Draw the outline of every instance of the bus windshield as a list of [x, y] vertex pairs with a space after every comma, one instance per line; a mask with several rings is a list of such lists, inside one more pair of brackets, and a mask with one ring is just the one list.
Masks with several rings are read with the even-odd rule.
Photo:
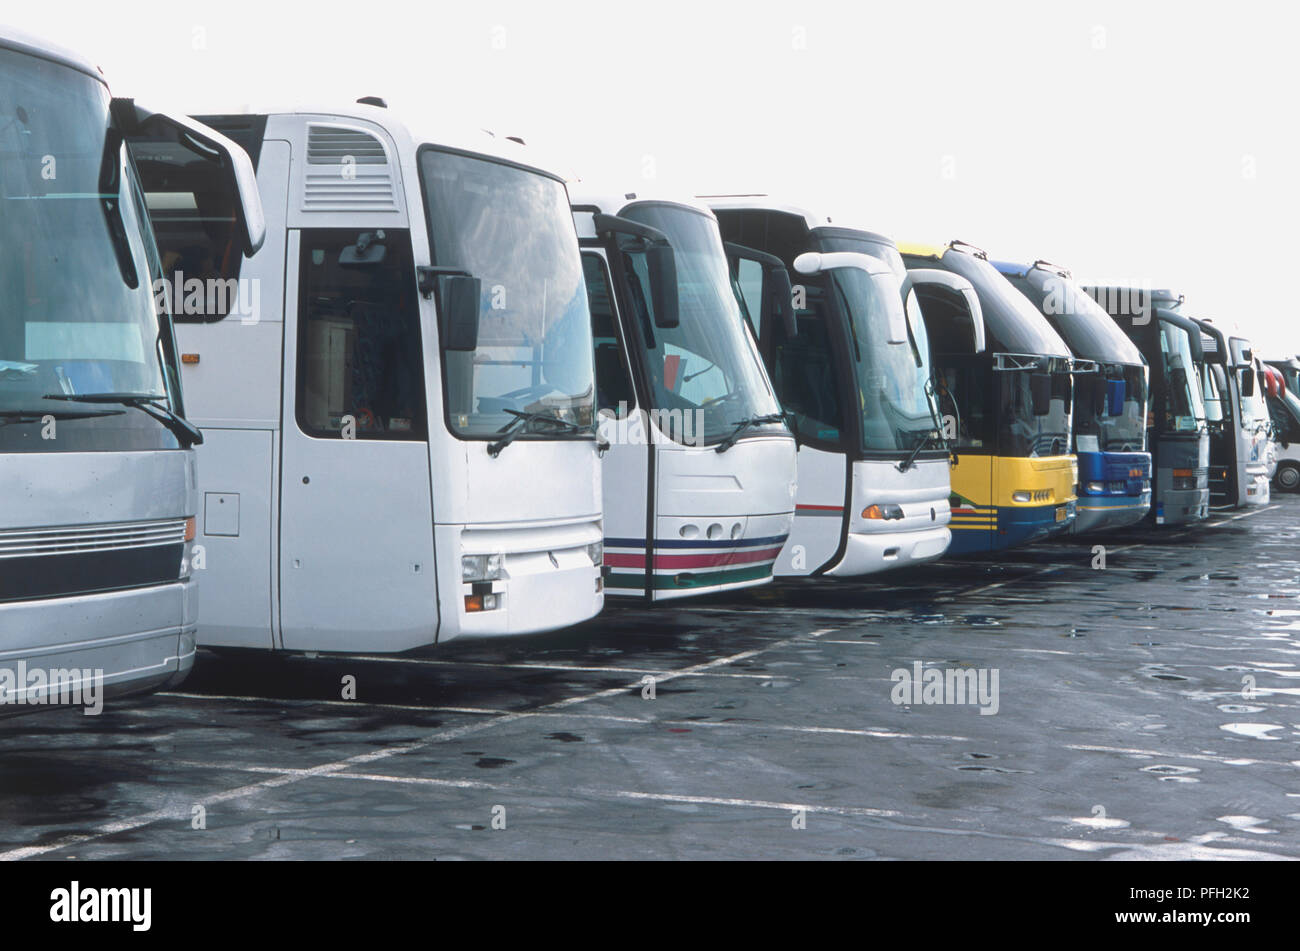
[[526, 428], [519, 438], [583, 438], [580, 429], [594, 426], [595, 392], [591, 324], [582, 265], [564, 183], [545, 175], [515, 165], [424, 146], [419, 155], [434, 265], [461, 269], [482, 281], [478, 342], [475, 351], [442, 351], [448, 429], [457, 436], [489, 439], [520, 420], [518, 413], [542, 414], [576, 425], [559, 428], [544, 424]]
[[649, 272], [644, 254], [624, 252], [625, 274], [639, 285], [632, 294], [634, 305], [647, 311], [637, 315], [645, 347], [655, 409], [669, 410], [668, 421], [676, 421], [674, 410], [697, 414], [698, 421], [668, 434], [673, 438], [699, 440], [705, 445], [727, 438], [744, 420], [779, 415], [781, 411], [747, 331], [731, 281], [718, 226], [712, 217], [684, 206], [646, 202], [625, 207], [619, 215], [664, 232], [674, 251], [678, 291], [679, 325], [671, 329], [654, 326]]
[[153, 286], [162, 274], [134, 168], [110, 120], [108, 92], [102, 83], [76, 69], [12, 50], [0, 50], [0, 247], [0, 301], [0, 451], [76, 451], [124, 449], [180, 448], [177, 438], [156, 419], [138, 408], [110, 401], [84, 401], [77, 397], [146, 396], [181, 413], [170, 318], [156, 310]]
[[[894, 273], [871, 273], [858, 268], [838, 268], [831, 272], [831, 284], [849, 318], [850, 347], [855, 369], [864, 449], [869, 452], [906, 452], [914, 449], [939, 427], [931, 388], [926, 385], [930, 379], [929, 343], [922, 320], [918, 319], [915, 307], [908, 313], [901, 295], [898, 276]], [[890, 344], [888, 331], [892, 321], [901, 321], [909, 327], [909, 341]]]
[[[995, 372], [995, 391], [1000, 395], [1000, 411], [997, 418], [999, 455], [1013, 457], [1040, 457], [1064, 455], [1070, 452], [1073, 383], [1069, 360], [1062, 358], [1040, 358], [1039, 369], [1009, 369]], [[1045, 405], [1036, 408], [1034, 399], [1035, 377], [1047, 376], [1048, 399]], [[1036, 410], [1047, 410], [1039, 414]]]
[[1165, 392], [1165, 403], [1163, 410], [1165, 432], [1197, 432], [1207, 418], [1202, 388], [1195, 383], [1200, 371], [1193, 361], [1189, 335], [1186, 329], [1161, 319], [1160, 330], [1163, 380]]
[[1211, 423], [1219, 423], [1224, 421], [1225, 415], [1218, 377], [1212, 365], [1204, 363], [1201, 367], [1202, 388], [1207, 421]]
[[1146, 440], [1147, 370], [1143, 365], [1110, 365], [1102, 365], [1097, 373], [1082, 374], [1076, 377], [1076, 391], [1077, 407], [1074, 418], [1075, 447], [1079, 451], [1126, 452], [1143, 452]]
[[1240, 397], [1239, 402], [1243, 430], [1254, 431], [1266, 426], [1269, 420], [1268, 411], [1265, 401], [1263, 384], [1257, 375], [1254, 384], [1254, 389], [1252, 395], [1246, 395], [1244, 381], [1248, 374], [1256, 373], [1254, 366], [1246, 366], [1232, 371], [1237, 374]]

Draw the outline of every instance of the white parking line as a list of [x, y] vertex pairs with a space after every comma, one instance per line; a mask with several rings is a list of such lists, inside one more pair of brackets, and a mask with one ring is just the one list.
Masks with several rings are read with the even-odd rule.
[[[567, 791], [566, 795], [703, 805], [779, 810], [789, 812], [802, 810], [808, 813], [838, 815], [852, 817], [898, 818], [904, 815], [894, 810], [865, 807], [848, 807], [734, 798], [646, 792], [596, 787], [578, 787]], [[478, 789], [534, 796], [540, 794], [535, 790], [521, 788], [512, 784], [498, 784], [469, 780], [450, 780], [416, 776], [407, 777], [386, 774], [341, 772], [322, 773], [308, 769], [303, 770], [283, 769], [275, 767], [243, 766], [234, 768], [251, 773], [270, 773], [307, 778], [326, 778], [436, 787]], [[193, 766], [202, 765], [194, 763], [181, 763]]]
[[1080, 745], [1065, 745], [1067, 749], [1082, 751], [1104, 752], [1131, 755], [1141, 755], [1167, 759], [1181, 759], [1211, 762], [1227, 765], [1263, 765], [1282, 766], [1295, 765], [1288, 761], [1263, 760], [1244, 757], [1236, 757], [1210, 754], [1182, 753], [1159, 750], [1078, 744]]
[[[331, 655], [330, 659], [337, 661], [358, 660], [367, 662], [396, 663], [407, 665], [415, 665], [527, 670], [577, 672], [614, 673], [640, 675], [655, 675], [656, 668], [647, 667], [587, 666], [523, 661], [502, 663], [376, 655]], [[706, 671], [687, 675], [737, 678], [744, 679], [767, 679], [769, 675], [726, 671]]]
[[[190, 805], [210, 806], [253, 795], [266, 790], [290, 785], [310, 778], [335, 774], [355, 766], [369, 764], [481, 731], [497, 725], [528, 718], [542, 712], [554, 712], [582, 703], [619, 696], [641, 687], [641, 682], [575, 696], [544, 705], [535, 711], [522, 711], [438, 731], [418, 740], [356, 755], [289, 774], [282, 773], [262, 781], [200, 798]], [[69, 835], [47, 844], [21, 847], [0, 852], [0, 862], [30, 858], [123, 832], [138, 829], [166, 819], [177, 820], [188, 818], [188, 807], [184, 814], [160, 810], [96, 826], [92, 832]], [[678, 670], [653, 675], [657, 684], [746, 660], [768, 651], [834, 632], [839, 628], [826, 628], [776, 641], [764, 647], [745, 651]], [[214, 763], [211, 768], [220, 769], [222, 764]]]
[[[1216, 528], [1234, 521], [1258, 515], [1281, 507], [1275, 503], [1264, 507], [1252, 509], [1234, 516], [1229, 517], [1217, 522], [1207, 522], [1202, 525], [1196, 527], [1207, 528]], [[1190, 528], [1185, 531], [1192, 532], [1197, 528]]]
[[712, 805], [764, 809], [772, 809], [790, 812], [801, 810], [808, 813], [829, 814], [854, 817], [896, 818], [904, 815], [896, 811], [863, 807], [822, 806], [810, 804], [729, 798], [641, 792], [592, 788], [577, 788], [574, 793], [600, 798], [611, 797], [638, 800], [700, 805]]

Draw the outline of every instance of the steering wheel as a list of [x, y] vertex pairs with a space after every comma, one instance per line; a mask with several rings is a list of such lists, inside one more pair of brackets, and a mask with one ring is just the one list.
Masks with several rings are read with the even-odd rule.
[[740, 399], [741, 397], [740, 393], [734, 391], [707, 400], [700, 404], [701, 408], [710, 408]]

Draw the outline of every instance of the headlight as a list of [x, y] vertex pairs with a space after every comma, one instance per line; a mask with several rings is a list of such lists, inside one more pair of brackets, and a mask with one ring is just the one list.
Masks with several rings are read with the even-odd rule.
[[869, 520], [895, 520], [904, 518], [904, 513], [900, 505], [892, 503], [873, 504], [865, 508], [862, 513], [863, 518]]
[[587, 552], [594, 566], [599, 567], [603, 566], [603, 540], [587, 544]]
[[1012, 497], [1012, 501], [1019, 503], [1027, 503], [1031, 501], [1031, 493], [1027, 491], [1022, 490], [1013, 492]]
[[504, 559], [502, 553], [490, 554], [462, 555], [462, 582], [469, 583], [499, 580], [502, 576]]
[[1095, 494], [1100, 494], [1106, 491], [1106, 485], [1102, 482], [1089, 482], [1086, 486], [1086, 491]]

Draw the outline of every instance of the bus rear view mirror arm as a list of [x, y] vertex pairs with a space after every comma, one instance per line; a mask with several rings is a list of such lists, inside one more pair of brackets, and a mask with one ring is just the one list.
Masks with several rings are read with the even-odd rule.
[[244, 149], [222, 134], [187, 117], [155, 112], [139, 105], [132, 99], [119, 97], [111, 100], [111, 113], [115, 125], [130, 143], [164, 142], [179, 145], [200, 158], [218, 164], [236, 212], [236, 222], [244, 255], [250, 257], [258, 252], [265, 240], [266, 224], [253, 164]]
[[644, 254], [649, 275], [653, 320], [656, 327], [670, 329], [678, 327], [680, 322], [675, 254], [666, 235], [655, 228], [621, 217], [597, 212], [593, 216], [593, 225], [598, 235], [616, 238], [624, 251]]
[[777, 256], [752, 248], [729, 242], [723, 245], [728, 258], [734, 264], [741, 260], [749, 260], [759, 265], [763, 272], [762, 307], [765, 313], [781, 320], [787, 339], [797, 336], [797, 322], [793, 304], [793, 289], [788, 270]]
[[910, 288], [921, 286], [941, 287], [960, 295], [970, 318], [973, 338], [973, 353], [977, 354], [984, 353], [986, 349], [985, 324], [980, 303], [974, 287], [967, 279], [947, 270], [925, 268], [908, 270], [903, 285], [902, 292], [905, 299]]
[[[877, 276], [893, 275], [893, 271], [883, 260], [861, 252], [805, 252], [797, 257], [794, 262], [795, 269], [801, 274], [812, 275], [836, 269], [852, 268], [864, 271], [873, 278]], [[905, 311], [900, 307], [890, 311], [887, 341], [891, 344], [906, 344], [910, 342]]]

